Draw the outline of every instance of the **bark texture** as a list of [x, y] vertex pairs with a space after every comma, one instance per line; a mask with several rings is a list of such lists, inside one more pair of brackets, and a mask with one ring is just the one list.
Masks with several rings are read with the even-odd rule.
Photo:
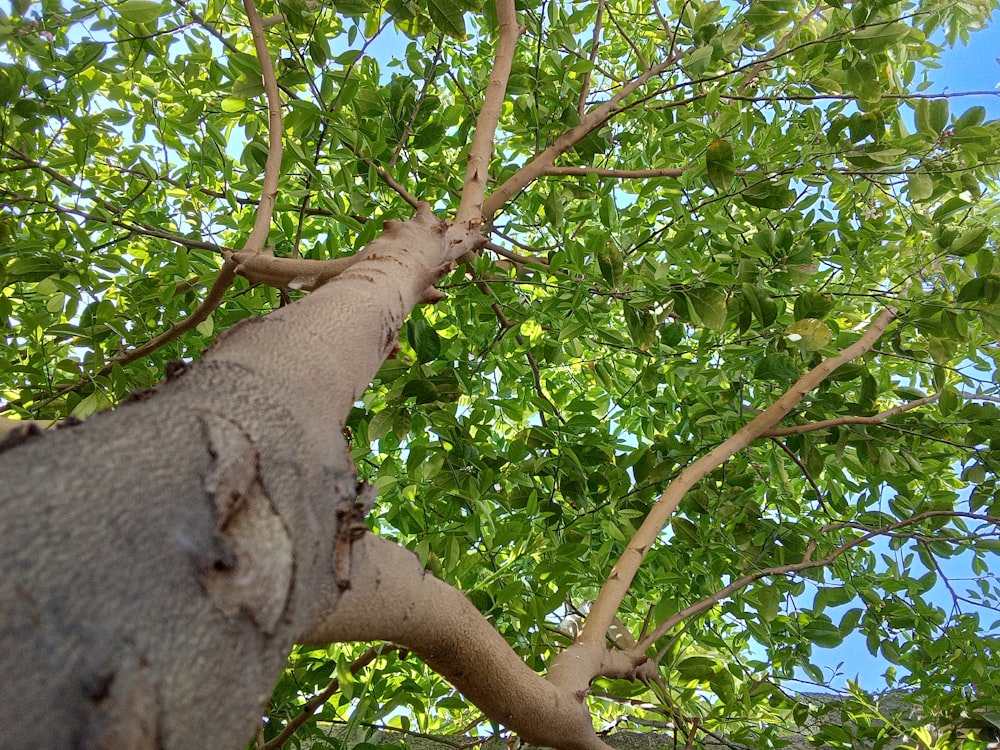
[[582, 692], [551, 685], [526, 667], [461, 593], [423, 572], [410, 552], [365, 533], [360, 523], [371, 498], [359, 485], [342, 433], [349, 411], [396, 344], [399, 328], [414, 305], [440, 297], [432, 285], [479, 237], [451, 231], [424, 206], [407, 222], [392, 222], [343, 272], [302, 301], [224, 333], [202, 359], [155, 390], [80, 425], [29, 438], [0, 453], [0, 745], [9, 750], [241, 749], [253, 734], [292, 644], [303, 642], [388, 639], [410, 646], [490, 715], [535, 742], [576, 750], [606, 748], [594, 733]]
[[410, 222], [392, 222], [345, 273], [299, 303], [225, 333], [201, 361], [149, 394], [74, 427], [54, 431], [0, 452], [0, 747], [21, 750], [65, 748], [238, 748], [253, 734], [288, 653], [321, 606], [335, 606], [340, 588], [332, 584], [339, 519], [354, 505], [359, 488], [341, 433], [348, 411], [394, 346], [401, 322], [447, 267], [443, 225], [425, 208]]

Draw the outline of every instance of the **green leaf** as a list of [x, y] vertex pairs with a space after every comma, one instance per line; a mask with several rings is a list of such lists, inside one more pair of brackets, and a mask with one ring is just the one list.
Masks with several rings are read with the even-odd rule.
[[406, 323], [407, 340], [416, 353], [417, 361], [423, 363], [433, 361], [441, 354], [441, 340], [439, 334], [426, 320], [411, 318]]
[[977, 252], [984, 246], [989, 235], [989, 227], [982, 226], [970, 229], [961, 233], [949, 246], [948, 251], [950, 255], [962, 257], [970, 255]]
[[860, 29], [850, 37], [851, 44], [856, 47], [869, 53], [882, 50], [905, 39], [913, 30], [910, 25], [900, 22], [890, 22], [892, 23], [878, 24]]
[[936, 139], [947, 125], [948, 121], [949, 107], [947, 99], [920, 99], [916, 105], [915, 120], [918, 132]]
[[832, 331], [824, 322], [813, 318], [804, 318], [794, 323], [786, 329], [785, 336], [803, 350], [809, 352], [817, 351], [828, 345], [832, 338]]
[[718, 669], [718, 664], [714, 659], [703, 656], [691, 656], [678, 663], [674, 668], [677, 673], [685, 680], [703, 682], [708, 682], [714, 677]]
[[779, 210], [790, 207], [795, 201], [796, 193], [788, 187], [787, 182], [763, 180], [750, 185], [741, 191], [740, 196], [749, 204], [759, 208]]
[[463, 40], [466, 36], [466, 29], [463, 10], [459, 5], [452, 0], [426, 0], [426, 8], [437, 29], [446, 35]]
[[744, 283], [741, 288], [748, 305], [752, 313], [764, 327], [768, 327], [776, 320], [778, 312], [777, 305], [773, 299], [763, 290], [756, 286], [751, 284]]
[[227, 97], [222, 100], [220, 105], [223, 112], [232, 113], [242, 111], [246, 105], [246, 101], [242, 98], [232, 97]]
[[700, 321], [706, 327], [718, 331], [725, 330], [727, 317], [727, 303], [726, 296], [721, 292], [710, 288], [704, 287], [688, 291], [688, 296], [691, 306]]
[[91, 41], [84, 41], [75, 45], [62, 61], [66, 67], [67, 73], [73, 75], [81, 72], [100, 60], [104, 53], [106, 48], [105, 44]]
[[371, 9], [371, 3], [366, 0], [337, 0], [335, 7], [338, 12], [355, 18], [359, 18], [367, 14]]
[[934, 185], [932, 178], [923, 170], [917, 170], [908, 173], [907, 178], [907, 187], [910, 198], [914, 201], [921, 201], [930, 198], [933, 193]]
[[843, 636], [837, 626], [825, 618], [811, 620], [803, 629], [803, 636], [810, 641], [823, 648], [834, 648], [840, 645], [843, 641]]
[[712, 185], [721, 192], [727, 191], [735, 175], [735, 159], [732, 146], [727, 140], [717, 139], [711, 142], [706, 150], [706, 168], [708, 177]]
[[754, 371], [754, 378], [762, 380], [784, 382], [791, 382], [798, 379], [800, 372], [798, 367], [787, 355], [778, 353], [771, 353], [764, 356], [757, 364]]
[[126, 0], [117, 6], [117, 11], [126, 19], [134, 23], [141, 24], [150, 23], [156, 21], [165, 11], [164, 4], [152, 0]]
[[620, 249], [614, 243], [608, 242], [598, 256], [598, 261], [601, 273], [604, 279], [612, 289], [616, 289], [621, 286], [624, 269], [624, 259]]
[[821, 319], [827, 315], [833, 306], [833, 299], [830, 295], [818, 292], [806, 292], [797, 297], [794, 304], [794, 317], [797, 322], [805, 318], [812, 318]]

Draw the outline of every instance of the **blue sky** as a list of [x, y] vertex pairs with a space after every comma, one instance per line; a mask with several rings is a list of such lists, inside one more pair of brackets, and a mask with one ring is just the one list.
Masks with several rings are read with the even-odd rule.
[[934, 83], [932, 92], [993, 91], [998, 92], [992, 96], [965, 97], [953, 103], [953, 111], [961, 111], [977, 105], [987, 108], [988, 119], [1000, 118], [1000, 68], [1000, 64], [997, 60], [1000, 55], [1000, 19], [995, 16], [993, 24], [985, 30], [972, 35], [968, 46], [958, 46], [945, 52], [941, 60], [942, 68], [930, 72], [930, 78]]

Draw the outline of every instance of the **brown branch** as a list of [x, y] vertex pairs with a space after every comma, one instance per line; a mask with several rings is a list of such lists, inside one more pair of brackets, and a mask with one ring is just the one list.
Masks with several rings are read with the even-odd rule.
[[774, 437], [770, 437], [771, 441], [778, 445], [782, 450], [796, 465], [813, 490], [817, 501], [819, 505], [828, 516], [830, 515], [823, 499], [822, 493], [818, 485], [803, 462], [786, 444]]
[[[262, 750], [276, 750], [284, 745], [301, 726], [314, 717], [316, 711], [340, 690], [339, 678], [333, 678], [326, 687], [306, 702], [300, 713], [290, 720], [281, 732], [273, 738], [262, 745]], [[351, 674], [356, 674], [378, 657], [394, 650], [404, 652], [405, 650], [393, 644], [383, 643], [368, 649], [351, 663], [349, 667]]]
[[772, 49], [753, 65], [747, 73], [743, 81], [736, 90], [741, 94], [754, 83], [761, 72], [771, 60], [781, 55], [793, 37], [818, 14], [829, 7], [820, 5], [813, 9], [798, 21], [788, 33], [772, 47]]
[[583, 689], [598, 672], [604, 637], [642, 562], [682, 498], [701, 479], [737, 452], [752, 443], [785, 417], [804, 396], [820, 384], [839, 367], [870, 350], [896, 316], [895, 309], [887, 308], [881, 312], [859, 339], [836, 355], [825, 360], [804, 375], [774, 403], [728, 439], [683, 470], [658, 498], [641, 526], [635, 533], [618, 562], [613, 568], [593, 606], [575, 643], [559, 655], [553, 664], [549, 676], [559, 684], [575, 689]]
[[556, 159], [592, 132], [602, 126], [622, 108], [620, 103], [653, 77], [668, 70], [675, 62], [672, 56], [662, 62], [649, 68], [625, 85], [612, 97], [586, 114], [578, 125], [564, 132], [549, 146], [516, 172], [494, 191], [483, 203], [483, 216], [485, 221], [491, 221], [494, 215], [517, 193], [535, 180], [554, 164]]
[[370, 167], [374, 169], [380, 178], [412, 207], [416, 209], [420, 204], [420, 200], [413, 195], [387, 171], [364, 154], [361, 150], [350, 144], [344, 144], [360, 159]]
[[275, 257], [268, 252], [255, 253], [241, 252], [224, 254], [227, 260], [231, 258], [236, 262], [235, 273], [248, 279], [251, 283], [264, 284], [281, 289], [300, 291], [312, 291], [344, 272], [362, 257], [357, 254], [333, 259], [321, 260], [281, 257]]
[[[835, 549], [827, 556], [819, 560], [810, 559], [816, 547], [816, 540], [810, 540], [801, 562], [762, 569], [742, 577], [712, 594], [674, 614], [660, 624], [637, 645], [637, 649], [645, 650], [679, 623], [704, 612], [732, 594], [764, 577], [786, 575], [829, 565], [848, 551], [878, 536], [891, 535], [899, 529], [933, 517], [961, 518], [981, 521], [995, 525], [1000, 523], [1000, 517], [965, 512], [941, 510], [930, 510], [877, 529], [867, 528], [866, 533]], [[821, 529], [821, 534], [845, 528], [845, 524], [832, 524]], [[936, 540], [948, 542], [949, 538], [939, 536]]]
[[600, 44], [600, 37], [602, 29], [603, 14], [605, 4], [604, 0], [599, 0], [597, 10], [596, 18], [593, 29], [591, 49], [589, 57], [591, 68], [588, 68], [583, 77], [577, 109], [580, 118], [583, 118], [586, 110], [586, 104], [590, 91], [590, 87], [592, 76], [592, 69], [595, 64]]
[[[467, 159], [466, 175], [455, 223], [458, 238], [463, 239], [490, 217], [483, 210], [483, 203], [496, 131], [506, 91], [518, 39], [523, 30], [517, 24], [514, 0], [496, 0], [499, 34], [495, 59]], [[456, 257], [473, 248], [466, 246]]]
[[940, 394], [932, 394], [932, 395], [899, 405], [874, 415], [866, 416], [847, 416], [818, 421], [813, 423], [774, 428], [761, 435], [762, 437], [775, 438], [788, 435], [801, 434], [843, 425], [880, 425], [892, 417], [905, 412], [936, 401], [940, 398]]
[[282, 123], [280, 94], [271, 57], [267, 47], [261, 20], [253, 0], [243, 0], [244, 8], [249, 22], [255, 49], [261, 69], [268, 108], [268, 152], [265, 164], [260, 198], [253, 228], [243, 248], [244, 252], [261, 252], [266, 244], [275, 205], [279, 181], [282, 155]]
[[486, 242], [484, 246], [487, 249], [517, 264], [533, 264], [540, 265], [547, 268], [549, 264], [547, 259], [535, 256], [524, 256], [507, 249], [493, 242]]
[[645, 179], [661, 177], [677, 178], [682, 176], [688, 168], [682, 167], [651, 169], [640, 169], [634, 170], [571, 166], [558, 167], [553, 165], [543, 169], [541, 173], [547, 176], [583, 176], [594, 175], [600, 177], [620, 179]]

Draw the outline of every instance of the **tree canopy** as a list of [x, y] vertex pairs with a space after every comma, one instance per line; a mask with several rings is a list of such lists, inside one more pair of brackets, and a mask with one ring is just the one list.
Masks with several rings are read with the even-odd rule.
[[[534, 671], [543, 672], [578, 633], [611, 570], [671, 483], [790, 391], [798, 379], [871, 332], [866, 352], [815, 381], [791, 414], [680, 490], [616, 614], [609, 636], [616, 645], [642, 644], [658, 666], [648, 683], [602, 678], [589, 702], [598, 725], [672, 726], [694, 742], [712, 733], [765, 748], [811, 711], [796, 695], [877, 671], [923, 711], [882, 725], [865, 720], [873, 701], [858, 691], [849, 706], [856, 725], [823, 724], [818, 734], [830, 748], [908, 732], [913, 746], [962, 742], [969, 728], [1000, 727], [1000, 585], [995, 574], [1000, 546], [998, 338], [1000, 119], [928, 83], [937, 55], [987, 22], [996, 0], [683, 2], [518, 0], [516, 45], [500, 99], [489, 98], [501, 25], [495, 4], [467, 0], [260, 1], [261, 33], [271, 58], [257, 54], [245, 6], [227, 0], [15, 1], [12, 15], [0, 15], [0, 321], [0, 402], [7, 418], [49, 420], [86, 417], [162, 380], [172, 361], [196, 359], [222, 330], [290, 303], [321, 282], [309, 264], [283, 288], [235, 275], [229, 263], [273, 200], [269, 237], [275, 257], [317, 262], [351, 256], [424, 201], [443, 219], [456, 209], [484, 101], [500, 105], [483, 214], [487, 242], [441, 281], [442, 301], [416, 308], [403, 327], [399, 349], [356, 403], [345, 430], [360, 475], [378, 489], [373, 530], [415, 551], [427, 569], [465, 593]], [[262, 728], [261, 745], [276, 748], [290, 722], [306, 737], [323, 721], [379, 722], [411, 731], [470, 730], [483, 717], [445, 682], [397, 648], [301, 647], [292, 654]], [[849, 638], [862, 661], [832, 666], [828, 654]], [[912, 729], [926, 720], [955, 731], [936, 740]]]

